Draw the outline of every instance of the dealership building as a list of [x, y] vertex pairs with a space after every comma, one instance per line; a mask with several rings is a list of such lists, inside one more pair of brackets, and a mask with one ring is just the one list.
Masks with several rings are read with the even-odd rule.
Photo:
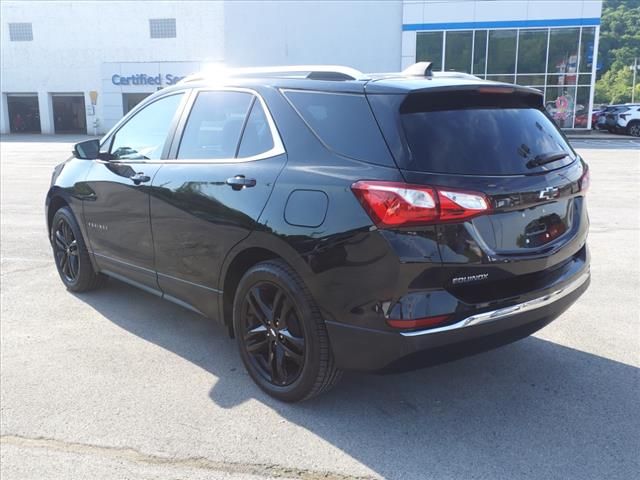
[[99, 1], [73, 2], [3, 1], [0, 5], [1, 36], [1, 132], [82, 133], [103, 134], [148, 94], [175, 83], [188, 74], [220, 63], [231, 67], [307, 64], [343, 64], [368, 72], [398, 71], [417, 61], [431, 60], [435, 70], [467, 72], [486, 79], [526, 85], [543, 91], [548, 111], [562, 128], [590, 128], [602, 0], [400, 0], [324, 2], [311, 0], [292, 2], [230, 0], [213, 2], [121, 2]]

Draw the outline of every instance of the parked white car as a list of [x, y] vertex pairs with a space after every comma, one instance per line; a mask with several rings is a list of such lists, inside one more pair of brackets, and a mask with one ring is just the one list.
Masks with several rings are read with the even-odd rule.
[[626, 133], [636, 137], [640, 137], [640, 104], [627, 104], [614, 112], [606, 115], [606, 124], [611, 130], [617, 133]]

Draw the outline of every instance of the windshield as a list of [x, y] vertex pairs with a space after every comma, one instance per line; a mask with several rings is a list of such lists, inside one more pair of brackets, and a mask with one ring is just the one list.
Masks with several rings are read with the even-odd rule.
[[[536, 108], [491, 108], [480, 108], [426, 111], [401, 114], [402, 123], [412, 158], [406, 169], [424, 172], [481, 175], [503, 175], [524, 174], [559, 168], [572, 162], [574, 158], [573, 151], [555, 125], [544, 112]], [[564, 157], [559, 156], [558, 160], [539, 164], [538, 160], [563, 152], [568, 154]]]

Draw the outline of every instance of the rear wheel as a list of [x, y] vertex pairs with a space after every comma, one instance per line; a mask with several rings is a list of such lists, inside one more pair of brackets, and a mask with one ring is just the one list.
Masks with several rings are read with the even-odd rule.
[[94, 289], [102, 285], [105, 280], [104, 276], [95, 272], [91, 263], [87, 249], [78, 224], [71, 210], [67, 207], [62, 207], [54, 215], [51, 228], [51, 243], [53, 248], [55, 264], [61, 279], [68, 289], [75, 292], [82, 292]]
[[630, 123], [627, 127], [627, 133], [632, 136], [636, 137], [640, 137], [640, 122], [636, 121]]
[[234, 304], [234, 328], [243, 362], [252, 378], [265, 392], [278, 399], [289, 402], [304, 400], [326, 391], [338, 381], [341, 372], [336, 369], [324, 322], [309, 292], [298, 276], [286, 263], [276, 260], [261, 263], [253, 267], [243, 276], [237, 289]]

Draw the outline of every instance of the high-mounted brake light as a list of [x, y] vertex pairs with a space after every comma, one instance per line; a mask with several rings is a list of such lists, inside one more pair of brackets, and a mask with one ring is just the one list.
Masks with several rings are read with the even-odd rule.
[[352, 190], [373, 221], [380, 227], [411, 226], [463, 220], [488, 212], [490, 208], [489, 203], [484, 194], [476, 192], [458, 191], [442, 188], [407, 184], [399, 182], [365, 181], [358, 181], [351, 186]]
[[484, 93], [509, 94], [515, 92], [514, 88], [508, 87], [496, 86], [498, 87], [489, 86], [491, 87], [479, 87], [477, 92]]

